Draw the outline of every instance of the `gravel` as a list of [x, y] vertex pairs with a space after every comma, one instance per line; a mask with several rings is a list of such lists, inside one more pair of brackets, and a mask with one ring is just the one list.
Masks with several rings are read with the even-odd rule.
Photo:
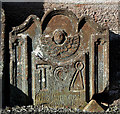
[[[28, 105], [30, 106], [26, 106], [18, 107], [20, 106], [12, 107], [7, 107], [3, 110], [2, 110], [1, 114], [21, 114], [19, 113], [24, 114], [30, 114], [45, 113], [78, 113], [82, 112], [83, 113], [81, 110], [76, 108], [77, 109], [66, 108], [62, 107], [64, 108], [53, 108], [46, 106], [42, 105], [38, 106]], [[120, 104], [116, 104], [118, 105], [112, 105], [103, 113], [114, 112], [120, 113]]]
[[115, 112], [120, 113], [120, 104], [118, 105], [113, 105], [109, 107], [106, 111], [107, 112]]
[[76, 109], [67, 108], [61, 107], [63, 108], [54, 108], [42, 105], [41, 106], [37, 106], [29, 105], [30, 106], [26, 106], [18, 107], [20, 106], [12, 107], [7, 107], [3, 110], [2, 110], [1, 114], [17, 114], [21, 113], [24, 114], [29, 113], [27, 114], [31, 113], [29, 114], [43, 113], [47, 113], [45, 112], [50, 113], [64, 113], [62, 112], [67, 113], [73, 112], [71, 113], [76, 113], [83, 112], [81, 110], [76, 108]]

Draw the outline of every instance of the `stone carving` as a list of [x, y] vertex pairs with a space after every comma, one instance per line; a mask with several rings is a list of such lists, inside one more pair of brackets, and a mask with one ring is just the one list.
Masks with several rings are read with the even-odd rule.
[[[41, 22], [42, 28], [43, 35], [42, 33], [40, 40], [40, 45], [41, 49], [44, 53], [44, 56], [53, 63], [51, 64], [57, 64], [68, 61], [69, 60], [73, 57], [70, 57], [75, 54], [77, 51], [79, 47], [80, 43], [80, 37], [78, 33], [78, 28], [77, 23], [78, 25], [78, 20], [74, 14], [70, 12], [64, 12], [64, 10], [59, 11], [60, 10], [53, 10], [56, 12], [51, 12], [54, 14], [45, 14]], [[46, 17], [49, 16], [50, 20], [46, 21], [44, 21], [48, 18]], [[62, 11], [62, 13], [60, 12]], [[59, 20], [59, 24], [58, 22]], [[64, 66], [64, 63], [63, 64]]]
[[[40, 21], [38, 17], [34, 16], [29, 16], [25, 22], [21, 25], [17, 27], [13, 28], [13, 30], [10, 34], [10, 47], [18, 41], [19, 41], [19, 44], [23, 44], [23, 54], [22, 58], [17, 56], [16, 57], [18, 60], [22, 59], [21, 64], [23, 67], [19, 67], [18, 63], [16, 64], [20, 72], [22, 72], [22, 77], [26, 78], [25, 82], [28, 82], [31, 78], [32, 85], [25, 88], [21, 88], [21, 92], [25, 90], [29, 93], [32, 93], [32, 97], [35, 105], [46, 103], [52, 107], [56, 106], [60, 107], [67, 106], [74, 108], [79, 107], [82, 111], [85, 106], [92, 99], [93, 95], [100, 93], [104, 91], [109, 81], [109, 31], [106, 29], [100, 27], [100, 26], [87, 16], [84, 16], [79, 19], [70, 11], [65, 9], [55, 8], [49, 11], [44, 15]], [[11, 69], [11, 80], [12, 80], [19, 75], [18, 72], [15, 76], [14, 72], [16, 68], [11, 65], [15, 62], [15, 49], [10, 49], [11, 56], [10, 65]], [[22, 83], [22, 87], [27, 85], [26, 83]], [[29, 92], [30, 89], [33, 92]]]
[[[62, 67], [57, 67], [56, 69], [55, 67], [54, 74], [55, 78], [57, 81], [65, 81], [67, 77], [67, 69], [66, 69]], [[62, 82], [60, 82], [60, 83], [61, 83]]]
[[78, 35], [77, 37], [77, 35], [72, 37], [73, 36], [69, 37], [66, 35], [65, 37], [65, 33], [61, 33], [64, 31], [62, 30], [57, 30], [59, 29], [55, 30], [53, 34], [55, 34], [51, 37], [43, 37], [41, 38], [41, 42], [43, 45], [42, 49], [45, 50], [47, 50], [46, 53], [48, 55], [52, 58], [57, 59], [59, 61], [64, 60], [64, 59], [69, 57], [75, 53], [79, 47], [80, 43], [80, 39]]
[[48, 82], [47, 84], [48, 80], [47, 82], [48, 78], [48, 75], [47, 77], [48, 71], [46, 71], [52, 67], [49, 65], [37, 65], [37, 69], [41, 70], [40, 71], [39, 74], [40, 72], [39, 76], [40, 76], [38, 81], [40, 84], [40, 90], [48, 89], [47, 88]]
[[45, 58], [43, 57], [43, 53], [41, 51], [39, 46], [37, 46], [35, 50], [32, 52], [41, 59]]
[[83, 90], [84, 88], [83, 76], [82, 71], [84, 67], [83, 63], [81, 62], [76, 62], [75, 65], [76, 70], [73, 77], [70, 87], [70, 90], [77, 91]]

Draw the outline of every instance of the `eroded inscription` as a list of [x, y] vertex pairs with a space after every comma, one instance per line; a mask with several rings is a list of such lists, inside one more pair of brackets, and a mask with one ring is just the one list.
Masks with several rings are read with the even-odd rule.
[[[52, 93], [50, 93], [48, 91], [44, 91], [35, 97], [37, 98], [36, 104], [37, 103], [39, 102], [41, 104], [43, 103], [52, 107], [57, 107], [55, 106], [63, 107], [67, 107], [65, 106], [70, 107], [76, 107], [76, 106], [81, 108], [81, 109], [83, 108], [85, 104], [82, 106], [81, 107], [79, 102], [80, 100], [82, 104], [83, 102], [83, 100], [82, 99], [85, 94], [84, 93], [76, 92], [75, 93], [66, 91], [62, 92], [57, 91]], [[49, 97], [48, 95], [49, 94]]]

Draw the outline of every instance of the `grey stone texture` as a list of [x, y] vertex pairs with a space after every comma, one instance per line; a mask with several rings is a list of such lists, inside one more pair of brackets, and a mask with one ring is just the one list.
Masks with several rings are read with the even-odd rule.
[[114, 31], [112, 32], [118, 33], [119, 17], [119, 3], [107, 3], [103, 4], [105, 3], [99, 4], [95, 3], [91, 4], [78, 4], [72, 3], [74, 4], [66, 3], [67, 4], [61, 3], [45, 3], [43, 4], [45, 12], [50, 9], [55, 7], [66, 8], [72, 11], [74, 12], [72, 13], [75, 13], [78, 18], [79, 18], [84, 15], [88, 15], [98, 23], [99, 25], [104, 26], [107, 24], [107, 25], [109, 28], [109, 30]]

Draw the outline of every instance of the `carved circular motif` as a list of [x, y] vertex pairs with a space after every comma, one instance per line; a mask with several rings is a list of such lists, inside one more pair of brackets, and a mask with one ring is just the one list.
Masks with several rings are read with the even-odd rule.
[[71, 56], [75, 54], [78, 49], [80, 44], [80, 40], [79, 36], [68, 37], [68, 36], [63, 35], [63, 33], [54, 33], [56, 34], [50, 37], [43, 37], [41, 38], [41, 42], [43, 46], [42, 48], [45, 54], [49, 56], [49, 58], [51, 58], [55, 59], [59, 61], [60, 60], [67, 59]]
[[53, 34], [55, 34], [53, 36], [53, 40], [55, 43], [60, 45], [63, 44], [66, 38], [65, 39], [65, 34], [63, 30], [59, 29], [56, 29]]
[[80, 38], [78, 34], [78, 21], [75, 15], [70, 11], [68, 11], [64, 9], [55, 9], [57, 10], [52, 10], [46, 14], [43, 18], [41, 22], [42, 27], [42, 31], [43, 33], [40, 39], [40, 43], [41, 49], [44, 54], [43, 54], [46, 59], [47, 57], [49, 61], [56, 64], [60, 63], [64, 64], [65, 60], [66, 62], [72, 59], [72, 55], [74, 55], [77, 51], [79, 48], [80, 42]]
[[76, 62], [75, 67], [78, 71], [82, 70], [84, 67], [83, 63], [81, 62]]

